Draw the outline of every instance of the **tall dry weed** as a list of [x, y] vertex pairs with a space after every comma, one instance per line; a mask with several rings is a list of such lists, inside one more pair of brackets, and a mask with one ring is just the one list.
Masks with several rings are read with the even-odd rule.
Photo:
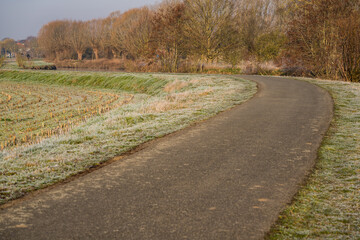
[[0, 68], [4, 65], [5, 61], [5, 57], [0, 57]]

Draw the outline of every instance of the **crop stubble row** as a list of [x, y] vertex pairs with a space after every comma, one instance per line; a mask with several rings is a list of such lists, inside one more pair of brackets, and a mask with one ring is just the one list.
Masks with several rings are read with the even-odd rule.
[[27, 145], [40, 142], [44, 139], [49, 137], [67, 132], [74, 126], [85, 121], [93, 116], [100, 115], [122, 105], [127, 103], [132, 100], [133, 96], [128, 94], [121, 94], [105, 91], [93, 91], [63, 87], [48, 86], [35, 84], [23, 84], [8, 82], [0, 82], [0, 149], [13, 148], [22, 145]]

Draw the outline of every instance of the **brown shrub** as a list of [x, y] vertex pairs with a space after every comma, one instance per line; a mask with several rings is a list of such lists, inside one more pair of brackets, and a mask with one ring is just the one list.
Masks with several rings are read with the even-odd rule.
[[103, 70], [119, 70], [124, 71], [125, 67], [123, 61], [119, 59], [101, 59], [97, 60], [85, 60], [81, 61], [73, 60], [68, 60], [56, 61], [55, 64], [57, 68], [69, 68], [82, 69]]

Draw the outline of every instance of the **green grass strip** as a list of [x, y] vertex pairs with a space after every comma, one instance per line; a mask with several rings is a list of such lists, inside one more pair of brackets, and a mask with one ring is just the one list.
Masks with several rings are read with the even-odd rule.
[[153, 95], [155, 95], [161, 92], [163, 88], [168, 82], [167, 80], [154, 77], [149, 74], [139, 74], [115, 73], [104, 73], [74, 72], [63, 72], [57, 71], [51, 72], [37, 71], [39, 72], [31, 71], [10, 71], [2, 70], [0, 73], [0, 80], [3, 79], [21, 82], [34, 82], [46, 84], [51, 84], [63, 86], [72, 86], [96, 88], [126, 91], [134, 93], [143, 93]]
[[306, 80], [326, 89], [330, 92], [333, 97], [335, 104], [334, 120], [328, 133], [324, 140], [319, 152], [319, 157], [316, 168], [309, 180], [307, 185], [299, 192], [293, 204], [286, 209], [280, 217], [278, 223], [272, 230], [269, 239], [360, 239], [360, 84], [320, 80]]

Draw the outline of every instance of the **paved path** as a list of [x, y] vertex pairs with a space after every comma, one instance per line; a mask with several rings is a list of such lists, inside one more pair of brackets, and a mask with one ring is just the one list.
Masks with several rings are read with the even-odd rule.
[[175, 239], [261, 239], [277, 218], [278, 214], [292, 198], [305, 176], [313, 166], [319, 144], [328, 127], [332, 114], [332, 102], [330, 96], [323, 90], [306, 82], [268, 77], [243, 77], [258, 81], [260, 91], [251, 101], [223, 113], [209, 120], [149, 144], [146, 148], [132, 155], [68, 183], [42, 192], [17, 203], [13, 206], [0, 210], [0, 239], [162, 239], [166, 240]]

